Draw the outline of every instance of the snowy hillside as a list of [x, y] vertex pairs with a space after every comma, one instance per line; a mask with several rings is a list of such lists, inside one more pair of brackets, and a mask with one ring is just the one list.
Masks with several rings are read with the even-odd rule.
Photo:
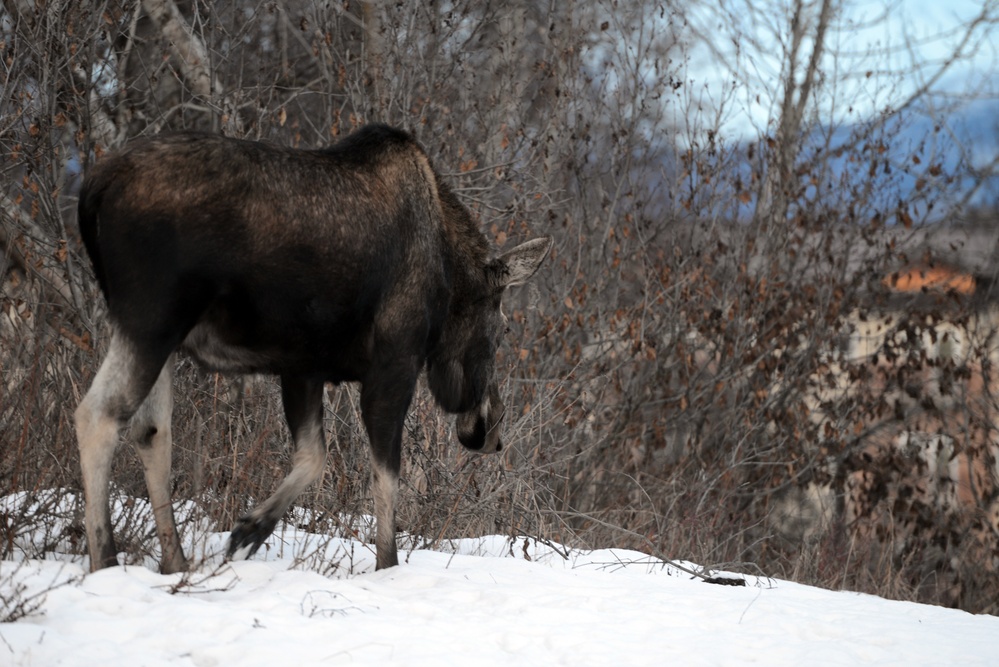
[[665, 665], [763, 664], [768, 665], [995, 665], [999, 660], [999, 618], [843, 592], [831, 592], [777, 580], [749, 578], [745, 587], [709, 585], [635, 551], [607, 550], [566, 553], [525, 538], [486, 537], [402, 552], [403, 566], [374, 573], [373, 547], [362, 541], [311, 535], [285, 526], [253, 560], [222, 565], [218, 557], [227, 533], [204, 533], [191, 552], [206, 560], [189, 576], [157, 574], [146, 565], [118, 567], [86, 576], [81, 559], [0, 562], [0, 594], [9, 599], [14, 586], [22, 586], [21, 599], [50, 588], [37, 611], [14, 623], [0, 625], [0, 664], [21, 666], [398, 664], [403, 665]]

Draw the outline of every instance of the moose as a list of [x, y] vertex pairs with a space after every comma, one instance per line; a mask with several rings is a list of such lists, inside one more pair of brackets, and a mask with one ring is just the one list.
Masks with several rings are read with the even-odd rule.
[[438, 175], [422, 147], [406, 132], [383, 125], [367, 125], [327, 148], [308, 151], [190, 131], [141, 139], [97, 162], [84, 180], [78, 203], [79, 231], [110, 313], [111, 333], [108, 352], [75, 414], [85, 498], [85, 522], [91, 570], [117, 565], [109, 505], [109, 476], [119, 434], [124, 428], [140, 456], [161, 548], [161, 572], [170, 573], [187, 569], [173, 514], [170, 497], [172, 380], [175, 353], [184, 352], [210, 371], [236, 374], [259, 373], [279, 376], [285, 416], [295, 447], [292, 469], [272, 495], [238, 520], [227, 545], [227, 558], [248, 558], [257, 551], [297, 496], [322, 473], [327, 451], [321, 416], [325, 383], [359, 382], [362, 418], [370, 442], [376, 526], [376, 568], [398, 565], [395, 522], [403, 424], [420, 374], [425, 371], [429, 390], [443, 411], [456, 414], [455, 431], [462, 446], [482, 453], [500, 450], [499, 425], [505, 411], [494, 376], [495, 356], [505, 324], [500, 301], [506, 288], [525, 283], [538, 269], [553, 245], [550, 236], [530, 240], [496, 257], [468, 209]]

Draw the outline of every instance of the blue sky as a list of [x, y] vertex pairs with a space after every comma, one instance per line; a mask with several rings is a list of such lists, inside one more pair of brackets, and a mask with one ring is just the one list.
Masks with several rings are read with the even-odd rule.
[[[818, 101], [820, 117], [824, 122], [854, 123], [898, 104], [927, 81], [959, 43], [965, 26], [986, 5], [980, 0], [903, 0], [866, 2], [850, 0], [826, 41], [830, 54], [823, 64], [827, 74], [823, 95]], [[719, 16], [719, 10], [694, 14], [694, 24], [713, 44], [713, 49], [697, 48], [688, 73], [710, 104], [724, 108], [724, 129], [734, 136], [752, 136], [766, 130], [768, 119], [776, 117], [780, 97], [781, 47], [774, 34], [776, 26], [787, 26], [768, 12], [733, 11], [729, 16]], [[999, 94], [999, 25], [983, 26], [964, 48], [964, 55], [934, 86], [940, 104], [952, 102], [954, 97], [969, 95], [991, 97], [994, 102]], [[718, 3], [736, 10], [747, 7], [742, 3]], [[999, 2], [990, 0], [994, 17], [999, 17]], [[790, 4], [782, 1], [769, 7]]]

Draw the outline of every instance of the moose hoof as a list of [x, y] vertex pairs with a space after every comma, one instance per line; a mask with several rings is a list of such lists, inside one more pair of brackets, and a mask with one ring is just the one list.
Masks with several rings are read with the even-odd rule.
[[272, 533], [276, 525], [276, 520], [255, 517], [248, 515], [239, 519], [230, 536], [226, 551], [226, 560], [244, 560], [252, 557], [263, 543]]

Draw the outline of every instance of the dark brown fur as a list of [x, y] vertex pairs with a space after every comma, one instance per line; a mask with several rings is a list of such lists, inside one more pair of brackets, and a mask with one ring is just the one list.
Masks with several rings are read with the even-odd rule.
[[254, 553], [300, 491], [318, 476], [326, 453], [321, 421], [322, 386], [326, 382], [359, 381], [363, 417], [372, 447], [376, 498], [378, 567], [395, 565], [394, 506], [400, 462], [402, 424], [419, 374], [426, 367], [431, 392], [446, 411], [458, 413], [457, 432], [463, 445], [479, 451], [497, 451], [503, 407], [492, 377], [496, 347], [503, 328], [499, 305], [504, 288], [527, 281], [547, 255], [552, 240], [538, 238], [490, 261], [488, 243], [467, 210], [437, 176], [421, 148], [406, 133], [384, 126], [368, 126], [328, 149], [305, 151], [190, 132], [141, 140], [97, 164], [84, 183], [78, 206], [81, 234], [109, 308], [114, 332], [109, 355], [76, 413], [87, 502], [87, 528], [92, 568], [116, 564], [107, 506], [108, 474], [117, 431], [130, 420], [144, 464], [163, 550], [162, 570], [171, 571], [187, 567], [169, 509], [169, 434], [171, 354], [182, 348], [208, 368], [231, 373], [270, 373], [280, 376], [287, 420], [296, 443], [295, 467], [274, 495], [238, 522], [230, 540], [229, 555]]

